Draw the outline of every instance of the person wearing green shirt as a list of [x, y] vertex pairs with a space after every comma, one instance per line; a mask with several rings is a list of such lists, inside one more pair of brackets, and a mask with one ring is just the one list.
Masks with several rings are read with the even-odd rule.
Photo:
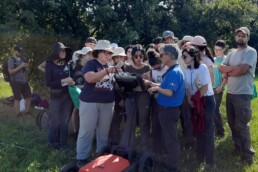
[[225, 53], [224, 55], [226, 44], [223, 40], [218, 40], [215, 44], [214, 48], [215, 56], [216, 56], [214, 59], [214, 80], [213, 84], [214, 94], [216, 102], [216, 104], [214, 120], [216, 135], [216, 136], [220, 137], [224, 137], [224, 129], [221, 114], [220, 110], [220, 106], [223, 94], [224, 87], [227, 82], [227, 79], [222, 77], [223, 74], [219, 71], [219, 68], [222, 63], [225, 59]]

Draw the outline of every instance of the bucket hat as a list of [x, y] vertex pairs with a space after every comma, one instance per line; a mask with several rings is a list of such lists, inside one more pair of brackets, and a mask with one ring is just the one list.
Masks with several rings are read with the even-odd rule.
[[114, 48], [113, 51], [112, 57], [117, 56], [121, 56], [126, 57], [127, 55], [126, 56], [124, 48], [120, 47], [116, 47], [118, 48]]
[[201, 46], [207, 46], [207, 43], [204, 37], [198, 35], [194, 37], [191, 42], [192, 45]]
[[71, 48], [70, 48], [66, 46], [62, 43], [60, 42], [58, 42], [52, 45], [52, 53], [47, 57], [47, 61], [53, 61], [58, 59], [59, 58], [59, 54], [61, 50], [65, 50], [66, 54], [66, 56], [64, 60], [68, 62], [71, 58], [71, 52], [72, 52]]

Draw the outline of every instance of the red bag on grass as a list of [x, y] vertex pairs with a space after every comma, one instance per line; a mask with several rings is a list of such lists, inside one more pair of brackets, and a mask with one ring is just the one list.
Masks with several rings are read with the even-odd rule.
[[130, 164], [128, 160], [122, 157], [116, 155], [110, 154], [106, 155], [101, 156], [94, 160], [89, 163], [81, 168], [80, 168], [79, 172], [121, 172], [125, 169], [130, 166]]

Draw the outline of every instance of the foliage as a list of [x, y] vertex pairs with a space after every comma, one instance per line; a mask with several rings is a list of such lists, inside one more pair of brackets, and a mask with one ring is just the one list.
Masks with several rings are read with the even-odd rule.
[[161, 35], [164, 30], [172, 30], [179, 39], [186, 35], [201, 35], [205, 37], [211, 48], [217, 39], [224, 39], [228, 43], [230, 47], [234, 47], [234, 30], [240, 26], [248, 26], [251, 30], [251, 37], [249, 44], [258, 50], [258, 28], [257, 24], [258, 16], [258, 12], [257, 1], [245, 0], [164, 0], [151, 0], [147, 1], [141, 0], [90, 0], [86, 1], [72, 0], [44, 0], [40, 1], [34, 0], [19, 0], [15, 1], [5, 0], [0, 0], [0, 58], [1, 62], [12, 55], [12, 46], [17, 43], [25, 45], [27, 52], [27, 57], [32, 61], [32, 85], [35, 88], [42, 83], [42, 74], [35, 73], [37, 67], [49, 53], [51, 45], [57, 41], [63, 42], [75, 50], [80, 49], [83, 45], [83, 41], [89, 36], [94, 36], [98, 39], [107, 39], [122, 46], [139, 43], [146, 45], [152, 42], [154, 38]]

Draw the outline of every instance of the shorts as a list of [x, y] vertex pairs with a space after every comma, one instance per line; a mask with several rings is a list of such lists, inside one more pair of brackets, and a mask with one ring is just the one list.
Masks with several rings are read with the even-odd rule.
[[13, 95], [15, 100], [19, 100], [20, 101], [23, 96], [24, 99], [31, 98], [31, 90], [28, 83], [24, 83], [10, 82], [10, 85], [12, 89]]

